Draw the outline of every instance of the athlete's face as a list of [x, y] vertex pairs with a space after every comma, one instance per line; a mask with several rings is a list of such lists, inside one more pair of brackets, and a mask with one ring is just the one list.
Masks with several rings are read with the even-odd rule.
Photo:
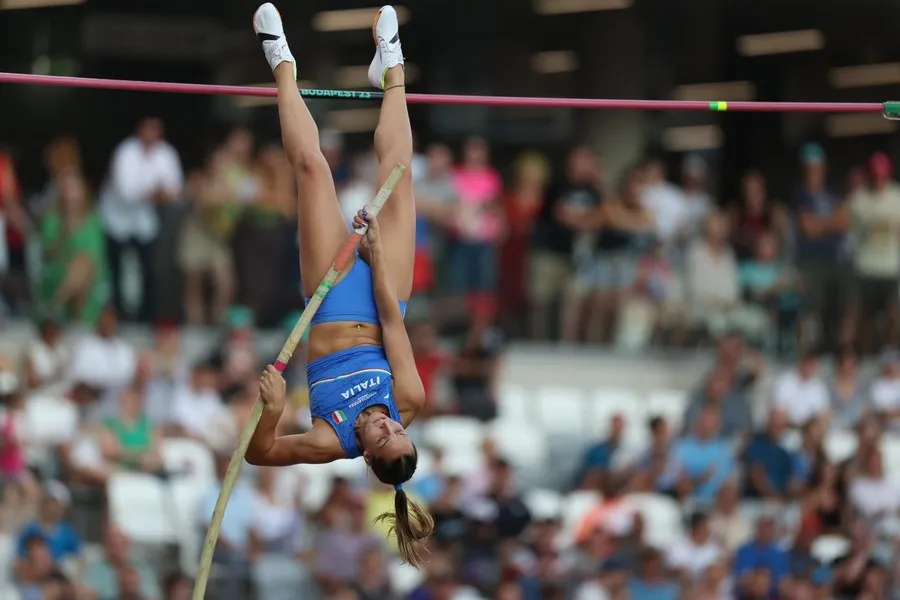
[[401, 423], [395, 421], [384, 414], [376, 412], [371, 414], [358, 433], [364, 449], [367, 463], [373, 456], [385, 461], [391, 461], [413, 452], [413, 445]]

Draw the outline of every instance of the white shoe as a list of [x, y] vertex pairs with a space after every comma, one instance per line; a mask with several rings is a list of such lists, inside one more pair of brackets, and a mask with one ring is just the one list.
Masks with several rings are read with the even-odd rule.
[[266, 58], [273, 72], [280, 63], [289, 62], [293, 65], [295, 80], [297, 76], [296, 62], [287, 43], [280, 14], [273, 4], [267, 2], [261, 5], [254, 14], [253, 19], [254, 30], [261, 43]]
[[373, 36], [376, 47], [375, 55], [368, 71], [368, 77], [371, 84], [378, 89], [383, 89], [386, 72], [391, 68], [404, 64], [404, 60], [401, 45], [399, 39], [399, 25], [396, 10], [388, 5], [381, 8], [375, 18], [373, 26]]

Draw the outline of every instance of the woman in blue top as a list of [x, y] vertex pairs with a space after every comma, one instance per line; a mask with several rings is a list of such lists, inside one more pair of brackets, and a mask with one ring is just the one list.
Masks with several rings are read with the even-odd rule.
[[[270, 365], [260, 378], [260, 392], [265, 408], [246, 455], [251, 464], [277, 466], [305, 463], [324, 463], [362, 456], [380, 481], [395, 486], [395, 512], [380, 516], [392, 523], [401, 554], [411, 565], [421, 564], [424, 541], [434, 526], [427, 512], [408, 500], [401, 486], [413, 476], [417, 462], [417, 452], [405, 430], [424, 405], [425, 396], [403, 320], [406, 303], [411, 293], [415, 242], [415, 209], [409, 169], [381, 213], [381, 226], [372, 218], [362, 249], [327, 295], [312, 321], [308, 343], [308, 375], [313, 426], [308, 433], [275, 438], [275, 429], [284, 408], [285, 382], [275, 368]], [[298, 214], [301, 270], [308, 297], [329, 269], [348, 233], [337, 199], [330, 168], [320, 150], [318, 128], [297, 90], [295, 60], [286, 42], [281, 17], [273, 5], [266, 2], [254, 14], [254, 28], [277, 81], [280, 120], [285, 151], [294, 168], [299, 188]], [[377, 51], [368, 72], [371, 84], [385, 93], [373, 144], [379, 161], [379, 179], [384, 182], [397, 163], [409, 166], [412, 155], [412, 135], [406, 105], [402, 51], [399, 40], [397, 14], [391, 6], [379, 10], [372, 30]], [[359, 226], [369, 217], [361, 211], [355, 224]]]

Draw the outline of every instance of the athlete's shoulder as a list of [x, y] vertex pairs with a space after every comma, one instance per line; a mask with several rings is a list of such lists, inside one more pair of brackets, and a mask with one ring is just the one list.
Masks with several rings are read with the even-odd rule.
[[327, 423], [319, 418], [315, 418], [311, 429], [307, 432], [296, 437], [296, 451], [305, 458], [300, 463], [315, 464], [327, 463], [346, 458], [346, 454], [334, 429]]

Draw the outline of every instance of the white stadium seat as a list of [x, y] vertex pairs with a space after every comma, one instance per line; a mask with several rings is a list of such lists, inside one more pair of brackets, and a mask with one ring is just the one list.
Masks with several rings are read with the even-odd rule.
[[574, 529], [582, 519], [602, 498], [600, 494], [596, 492], [587, 490], [579, 490], [567, 494], [563, 499], [563, 505], [562, 522], [563, 530], [570, 534], [574, 533]]
[[479, 451], [485, 435], [484, 427], [481, 422], [473, 418], [452, 416], [439, 416], [425, 422], [422, 430], [425, 441], [428, 446], [439, 448], [444, 451], [447, 455], [459, 452], [466, 453], [473, 451]]
[[348, 459], [344, 459], [335, 461], [329, 464], [330, 470], [332, 475], [348, 481], [352, 483], [364, 483], [368, 475], [367, 465], [364, 460]]
[[436, 463], [434, 454], [426, 448], [417, 448], [417, 464], [414, 477], [417, 478], [425, 477], [433, 473], [436, 467]]
[[529, 402], [529, 395], [524, 388], [514, 385], [500, 385], [498, 392], [498, 417], [506, 420], [518, 422], [534, 422], [535, 418], [532, 413], [536, 408], [536, 402], [533, 401]]
[[900, 480], [900, 438], [896, 434], [888, 433], [883, 436], [881, 444], [882, 457], [885, 476], [888, 480], [896, 481]]
[[645, 399], [638, 394], [626, 388], [598, 388], [593, 394], [590, 409], [589, 431], [594, 439], [604, 439], [609, 433], [610, 420], [615, 415], [621, 415], [625, 423], [624, 444], [633, 451], [639, 452], [649, 444], [649, 432], [647, 428], [647, 413]]
[[539, 428], [548, 433], [555, 432], [571, 433], [579, 435], [583, 432], [588, 415], [584, 392], [575, 388], [555, 387], [548, 387], [537, 390], [537, 415]]
[[850, 542], [846, 537], [835, 535], [825, 535], [817, 538], [813, 541], [811, 548], [811, 555], [820, 562], [824, 564], [829, 564], [837, 558], [845, 554], [850, 548]]
[[107, 486], [111, 520], [126, 536], [137, 543], [152, 544], [162, 544], [177, 541], [176, 528], [175, 503], [170, 489], [157, 478], [149, 475], [126, 473], [115, 473], [109, 480]]
[[442, 460], [444, 472], [448, 475], [465, 478], [475, 473], [484, 467], [484, 456], [479, 452], [457, 452], [445, 455]]
[[679, 504], [673, 498], [659, 494], [639, 493], [627, 495], [627, 501], [638, 510], [644, 520], [644, 542], [657, 549], [664, 550], [683, 535], [682, 513]]
[[833, 462], [842, 462], [847, 459], [855, 453], [857, 445], [857, 440], [854, 432], [847, 430], [840, 429], [836, 430], [831, 430], [826, 433], [824, 440], [824, 450], [829, 460]]
[[389, 571], [390, 587], [395, 594], [400, 597], [406, 597], [425, 580], [425, 575], [422, 571], [412, 566], [395, 561], [389, 565]]
[[177, 527], [176, 536], [178, 540], [180, 549], [179, 556], [179, 564], [182, 570], [192, 577], [196, 575], [197, 561], [201, 547], [201, 537], [202, 533], [198, 524], [198, 516], [204, 494], [210, 489], [210, 483], [201, 481], [197, 478], [186, 478], [173, 481], [169, 486], [170, 501], [175, 518]]
[[28, 398], [25, 404], [25, 419], [30, 441], [37, 444], [46, 445], [55, 445], [70, 440], [77, 430], [79, 419], [78, 411], [74, 404], [67, 399], [50, 396], [33, 396]]
[[626, 421], [626, 428], [645, 427], [644, 419], [645, 409], [642, 399], [636, 392], [623, 388], [611, 388], [596, 388], [590, 399], [588, 414], [588, 432], [594, 437], [603, 438], [608, 434], [610, 419], [615, 415], [620, 414]]
[[276, 491], [281, 501], [294, 502], [298, 499], [303, 508], [311, 512], [319, 511], [327, 499], [332, 487], [332, 472], [328, 464], [301, 464], [278, 469], [276, 473]]
[[547, 442], [543, 433], [532, 426], [524, 423], [508, 421], [504, 419], [499, 419], [492, 422], [488, 427], [488, 434], [495, 444], [500, 454], [514, 465], [527, 468], [543, 466], [547, 458]]
[[789, 429], [782, 434], [780, 441], [780, 445], [787, 450], [791, 452], [796, 452], [800, 450], [802, 443], [802, 435], [797, 429]]
[[526, 491], [523, 499], [531, 514], [532, 519], [536, 520], [555, 519], [562, 517], [563, 505], [563, 498], [559, 493], [552, 490], [538, 488]]
[[683, 423], [683, 418], [688, 402], [688, 392], [672, 390], [654, 390], [649, 393], [644, 401], [645, 408], [644, 413], [648, 419], [655, 416], [662, 416], [669, 424], [672, 431], [679, 431]]
[[169, 473], [177, 475], [184, 475], [201, 482], [211, 484], [216, 478], [214, 455], [209, 448], [199, 441], [187, 438], [167, 438], [163, 440], [161, 450], [164, 466]]

